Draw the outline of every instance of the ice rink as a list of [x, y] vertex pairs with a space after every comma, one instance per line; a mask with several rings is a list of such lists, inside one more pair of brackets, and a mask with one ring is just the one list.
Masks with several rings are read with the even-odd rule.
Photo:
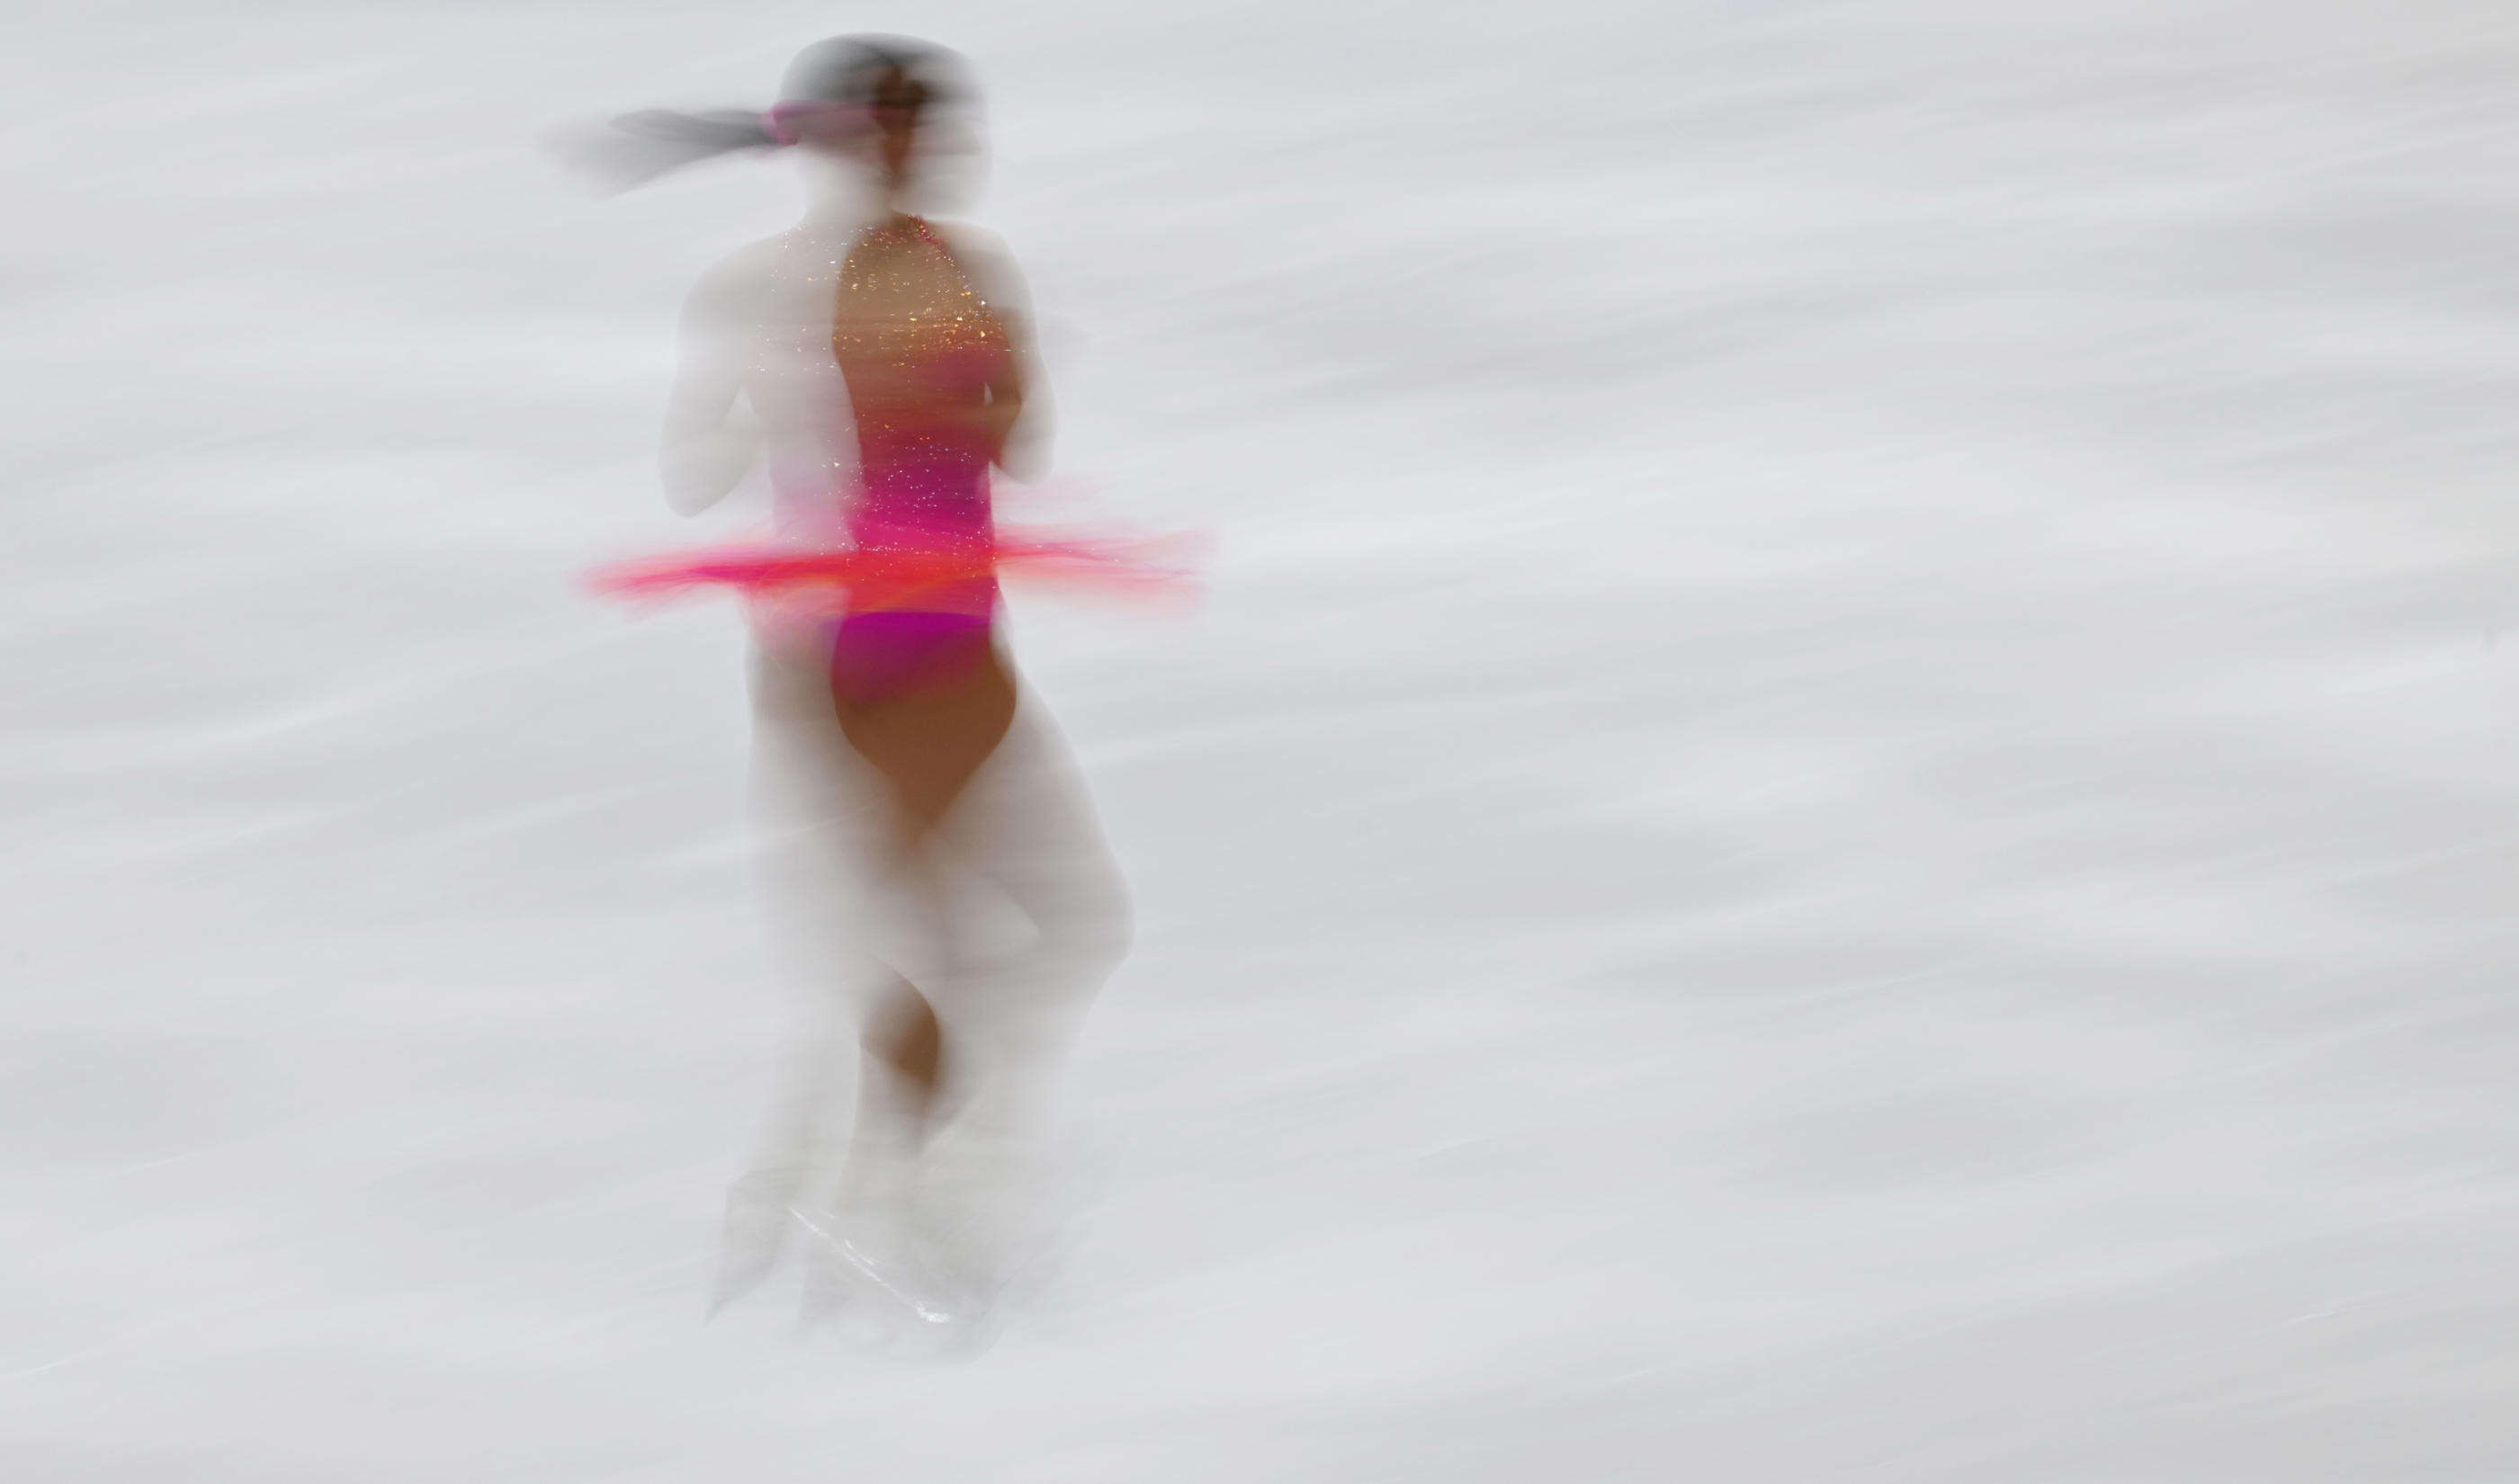
[[[1624, 6], [373, 3], [98, 4], [11, 15], [0, 314], [9, 535], [1, 545], [0, 1475], [17, 1484], [771, 1484], [918, 1479], [980, 1484], [2505, 1484], [2519, 1476], [2518, 598], [2519, 19], [2502, 0], [1660, 0]], [[801, 45], [861, 29], [925, 34], [970, 55], [989, 93], [994, 176], [978, 207], [1031, 274], [1060, 412], [1059, 466], [1105, 510], [1215, 538], [1204, 606], [1163, 618], [1016, 596], [1016, 654], [1083, 763], [1138, 898], [1138, 948], [1100, 1001], [1066, 1083], [1075, 1214], [1061, 1264], [977, 1360], [914, 1366], [794, 1339], [785, 1289], [701, 1325], [720, 1203], [758, 1115], [783, 1026], [745, 866], [743, 633], [723, 602], [629, 617], [579, 589], [592, 562], [743, 527], [746, 510], [677, 522], [652, 471], [677, 304], [705, 265], [795, 213], [784, 161], [725, 162], [609, 201], [572, 186], [536, 143], [554, 124], [639, 107], [761, 107]]]

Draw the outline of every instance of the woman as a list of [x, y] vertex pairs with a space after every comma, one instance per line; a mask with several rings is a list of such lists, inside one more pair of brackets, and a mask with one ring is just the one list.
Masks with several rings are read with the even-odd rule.
[[[998, 638], [991, 470], [1025, 471], [1039, 458], [1042, 402], [1020, 281], [1003, 252], [977, 233], [914, 214], [936, 186], [939, 162], [967, 150], [961, 67], [940, 48], [892, 38], [838, 38], [800, 55], [768, 115], [637, 115], [620, 121], [609, 164], [636, 178], [723, 150], [786, 148], [804, 164], [812, 204], [796, 229], [739, 251], [707, 273], [689, 300], [661, 456], [668, 500], [691, 513], [732, 491], [763, 451], [783, 538], [846, 589], [773, 566], [692, 562], [661, 572], [664, 581], [728, 581], [754, 596], [757, 789], [779, 925], [816, 1015], [751, 1172], [734, 1187], [718, 1303], [761, 1282], [792, 1229], [810, 1234], [816, 1305], [874, 1294], [922, 1327], [969, 1321], [1007, 1275], [1024, 1212], [1022, 1167], [1050, 1048], [1125, 948], [1126, 896], [1056, 736], [1023, 699]], [[847, 1070], [850, 1031], [861, 1049], [855, 1117], [833, 1190], [818, 1179]]]

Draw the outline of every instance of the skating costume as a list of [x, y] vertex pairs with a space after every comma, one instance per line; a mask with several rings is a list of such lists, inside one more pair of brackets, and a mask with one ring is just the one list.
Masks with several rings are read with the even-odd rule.
[[[1157, 591], [1178, 589], [1187, 575], [1147, 542], [1013, 535], [999, 531], [993, 518], [990, 480], [994, 452], [982, 422], [991, 386], [1014, 353], [1004, 324], [928, 225], [911, 217], [904, 226], [875, 229], [905, 236], [935, 264], [906, 265], [900, 252], [863, 266], [853, 253], [841, 271], [831, 351], [848, 385], [860, 457], [838, 540], [815, 540], [810, 532], [777, 544], [719, 548], [619, 564], [594, 574], [597, 589], [633, 597], [720, 586], [745, 592], [765, 619], [783, 627], [816, 625], [826, 640], [835, 694], [866, 701], [948, 684], [966, 677], [986, 658], [993, 640], [1000, 572], [1121, 590]], [[850, 314], [849, 297], [897, 295], [917, 266], [942, 266], [951, 289], [945, 299], [893, 321]]]

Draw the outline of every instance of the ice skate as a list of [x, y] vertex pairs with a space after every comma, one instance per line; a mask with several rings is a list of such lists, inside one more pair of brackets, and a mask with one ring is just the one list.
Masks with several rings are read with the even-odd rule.
[[756, 1289], [774, 1271], [786, 1247], [791, 1224], [790, 1201], [801, 1175], [793, 1169], [771, 1169], [746, 1174], [729, 1186], [721, 1232], [719, 1261], [706, 1314], [711, 1318]]
[[[807, 1240], [805, 1328], [849, 1328], [853, 1336], [888, 1350], [939, 1355], [967, 1347], [980, 1327], [985, 1308], [937, 1257], [919, 1232], [904, 1221], [868, 1211], [838, 1216], [797, 1208], [791, 1214]], [[853, 1327], [837, 1324], [844, 1316], [861, 1322]]]

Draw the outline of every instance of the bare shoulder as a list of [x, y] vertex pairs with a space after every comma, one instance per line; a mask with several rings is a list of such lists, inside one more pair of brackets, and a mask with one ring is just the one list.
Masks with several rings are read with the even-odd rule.
[[1021, 271], [1001, 236], [967, 222], [931, 220], [927, 224], [987, 297], [1020, 309], [1028, 297]]
[[993, 257], [1006, 257], [1008, 253], [1003, 239], [993, 231], [965, 221], [929, 218], [925, 221], [929, 229], [945, 240], [957, 254], [966, 251]]

